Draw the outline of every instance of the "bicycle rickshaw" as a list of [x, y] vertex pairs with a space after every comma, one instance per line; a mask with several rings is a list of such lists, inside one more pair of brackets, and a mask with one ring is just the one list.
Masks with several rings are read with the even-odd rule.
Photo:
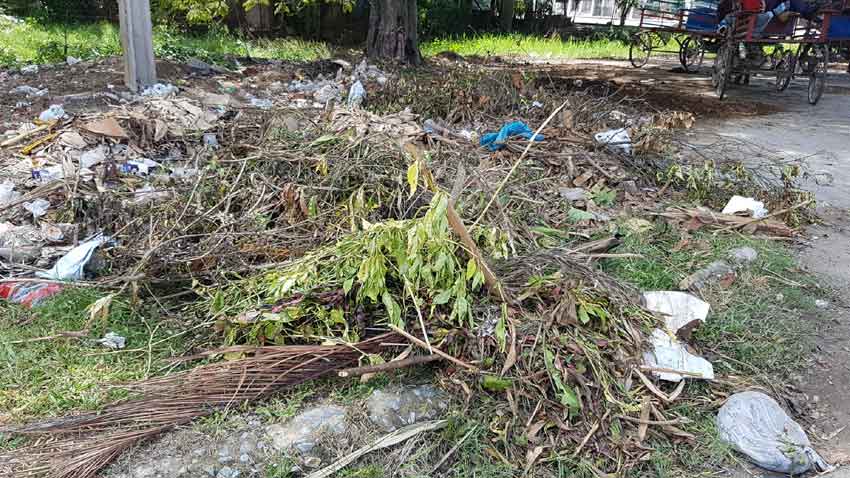
[[[706, 51], [716, 51], [717, 26], [719, 21], [717, 17], [717, 2], [713, 0], [700, 0], [687, 9], [681, 1], [667, 0], [650, 0], [641, 6], [639, 27], [640, 31], [633, 35], [629, 51], [630, 62], [636, 68], [641, 68], [647, 63], [653, 52], [662, 53], [678, 53], [680, 63], [686, 71], [695, 71], [701, 64]], [[679, 50], [664, 50], [670, 39], [676, 42]]]
[[721, 100], [733, 79], [744, 84], [752, 73], [764, 70], [765, 47], [781, 48], [781, 57], [773, 68], [775, 76], [775, 86], [778, 91], [784, 91], [798, 73], [808, 77], [808, 102], [815, 105], [825, 91], [831, 46], [850, 40], [850, 17], [844, 4], [837, 6], [833, 4], [822, 7], [801, 19], [801, 12], [787, 11], [772, 17], [764, 26], [764, 3], [752, 0], [735, 0], [735, 7], [728, 21], [728, 27], [721, 37], [712, 75], [713, 87]]

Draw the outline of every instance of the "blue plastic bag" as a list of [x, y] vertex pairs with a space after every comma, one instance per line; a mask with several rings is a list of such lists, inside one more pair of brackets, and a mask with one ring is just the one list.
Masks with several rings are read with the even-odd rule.
[[[534, 133], [526, 124], [520, 121], [515, 121], [504, 125], [498, 133], [487, 133], [480, 138], [480, 145], [485, 146], [491, 151], [496, 151], [504, 147], [506, 142], [509, 137], [520, 136], [526, 139], [531, 139]], [[543, 141], [544, 137], [539, 134], [535, 136], [535, 141]]]

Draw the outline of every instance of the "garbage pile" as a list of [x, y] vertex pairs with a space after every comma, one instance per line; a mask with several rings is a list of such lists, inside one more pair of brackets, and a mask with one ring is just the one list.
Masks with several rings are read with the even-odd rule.
[[[162, 377], [131, 385], [139, 394], [96, 415], [22, 428], [28, 433], [85, 434], [16, 451], [21, 471], [61, 470], [84, 451], [88, 461], [73, 461], [84, 478], [137, 441], [229, 405], [261, 399], [277, 388], [322, 376], [359, 363], [364, 349], [375, 362], [397, 358], [403, 351], [380, 344], [408, 341], [412, 350], [440, 352], [451, 365], [444, 371], [460, 396], [475, 391], [511, 405], [489, 425], [506, 439], [499, 451], [507, 461], [535, 466], [545, 447], [607, 457], [604, 474], [639, 465], [652, 451], [644, 445], [649, 430], [674, 442], [695, 439], [682, 427], [690, 422], [672, 406], [688, 380], [714, 380], [713, 365], [689, 346], [691, 332], [708, 318], [708, 305], [684, 291], [641, 292], [610, 277], [593, 265], [630, 235], [643, 234], [656, 226], [646, 218], [678, 224], [693, 220], [691, 210], [658, 211], [658, 202], [668, 188], [656, 176], [676, 130], [692, 125], [692, 116], [676, 112], [648, 113], [622, 105], [618, 98], [574, 91], [555, 104], [519, 81], [507, 81], [526, 105], [495, 117], [491, 98], [504, 94], [504, 83], [488, 91], [465, 91], [461, 117], [435, 115], [435, 108], [399, 107], [384, 112], [397, 85], [383, 71], [362, 61], [356, 68], [342, 63], [336, 76], [291, 80], [286, 97], [262, 98], [226, 86], [215, 92], [163, 84], [101, 113], [79, 114], [51, 107], [46, 116], [5, 135], [2, 147], [15, 152], [9, 181], [0, 185], [0, 255], [3, 269], [20, 284], [0, 289], [0, 294], [31, 307], [62, 288], [62, 281], [106, 281], [123, 288], [139, 282], [190, 298], [181, 305], [187, 320], [202, 323], [214, 317], [219, 345], [234, 346], [235, 360], [199, 367], [197, 373]], [[90, 269], [97, 256], [110, 264], [107, 278]], [[158, 411], [175, 396], [190, 396], [167, 415]], [[118, 351], [125, 346], [120, 337], [106, 336], [99, 344]], [[34, 266], [49, 285], [34, 288]], [[755, 227], [780, 227], [762, 217]], [[736, 224], [754, 219], [728, 214]]]

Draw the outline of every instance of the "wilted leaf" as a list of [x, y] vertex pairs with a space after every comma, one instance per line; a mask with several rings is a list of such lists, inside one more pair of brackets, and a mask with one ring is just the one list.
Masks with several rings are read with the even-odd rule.
[[109, 294], [95, 301], [87, 307], [87, 311], [89, 314], [89, 324], [98, 320], [107, 321], [109, 317], [110, 307], [115, 294]]
[[407, 173], [407, 181], [410, 188], [409, 197], [413, 197], [418, 188], [419, 172], [419, 161], [414, 161], [409, 167]]

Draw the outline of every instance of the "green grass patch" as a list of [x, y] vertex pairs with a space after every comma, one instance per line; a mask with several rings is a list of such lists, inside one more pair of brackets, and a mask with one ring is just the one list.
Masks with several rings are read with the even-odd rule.
[[[0, 19], [0, 67], [17, 67], [28, 64], [58, 63], [66, 60], [66, 55], [88, 60], [121, 54], [119, 25], [107, 22], [74, 25], [46, 24], [33, 21], [10, 21]], [[154, 30], [154, 47], [156, 56], [162, 59], [183, 60], [192, 57], [215, 63], [224, 63], [228, 57], [250, 57], [297, 61], [309, 61], [329, 57], [331, 53], [327, 44], [290, 38], [245, 40], [223, 29], [214, 29], [198, 34], [188, 34], [164, 25], [157, 25]]]
[[[712, 286], [702, 291], [703, 296], [712, 306], [707, 321], [694, 332], [691, 343], [701, 355], [712, 362], [716, 374], [748, 377], [764, 385], [779, 381], [801, 367], [814, 349], [814, 334], [820, 322], [814, 300], [827, 294], [817, 287], [815, 279], [801, 272], [791, 251], [775, 241], [760, 240], [741, 235], [716, 235], [700, 232], [694, 233], [684, 243], [679, 232], [663, 223], [648, 234], [628, 236], [616, 252], [642, 254], [643, 258], [612, 259], [605, 262], [604, 269], [643, 290], [678, 290], [678, 284], [684, 277], [715, 260], [726, 259], [731, 249], [748, 246], [758, 251], [759, 257], [754, 263], [738, 270], [736, 280], [727, 288]], [[728, 447], [719, 440], [714, 423], [714, 411], [704, 409], [704, 403], [688, 403], [687, 398], [708, 395], [707, 384], [692, 381], [687, 387], [684, 397], [672, 410], [672, 414], [690, 417], [693, 422], [680, 428], [697, 436], [695, 444], [652, 443], [655, 450], [648, 461], [634, 471], [633, 476], [677, 477], [682, 476], [714, 476], [713, 472], [730, 463], [733, 457]]]
[[[0, 301], [0, 362], [2, 369], [0, 376], [0, 409], [4, 415], [2, 421], [19, 422], [39, 417], [60, 415], [73, 410], [96, 410], [106, 403], [126, 396], [126, 392], [110, 385], [141, 379], [148, 375], [154, 375], [163, 365], [161, 359], [172, 356], [182, 343], [179, 337], [172, 338], [175, 332], [156, 319], [146, 318], [118, 298], [113, 301], [108, 322], [98, 321], [92, 324], [90, 338], [61, 338], [45, 340], [31, 340], [53, 335], [65, 331], [78, 331], [84, 328], [89, 317], [86, 308], [104, 294], [95, 290], [72, 288], [31, 310]], [[127, 338], [127, 349], [113, 353], [95, 342], [108, 331], [114, 332]]]
[[466, 36], [455, 38], [434, 39], [421, 45], [423, 55], [432, 56], [445, 51], [449, 51], [465, 56], [491, 56], [495, 55], [506, 56], [519, 56], [536, 58], [585, 59], [628, 59], [628, 45], [620, 41], [607, 39], [591, 40], [563, 40], [559, 38], [546, 38], [538, 36], [515, 34], [507, 35], [501, 34], [486, 34], [475, 36]]

